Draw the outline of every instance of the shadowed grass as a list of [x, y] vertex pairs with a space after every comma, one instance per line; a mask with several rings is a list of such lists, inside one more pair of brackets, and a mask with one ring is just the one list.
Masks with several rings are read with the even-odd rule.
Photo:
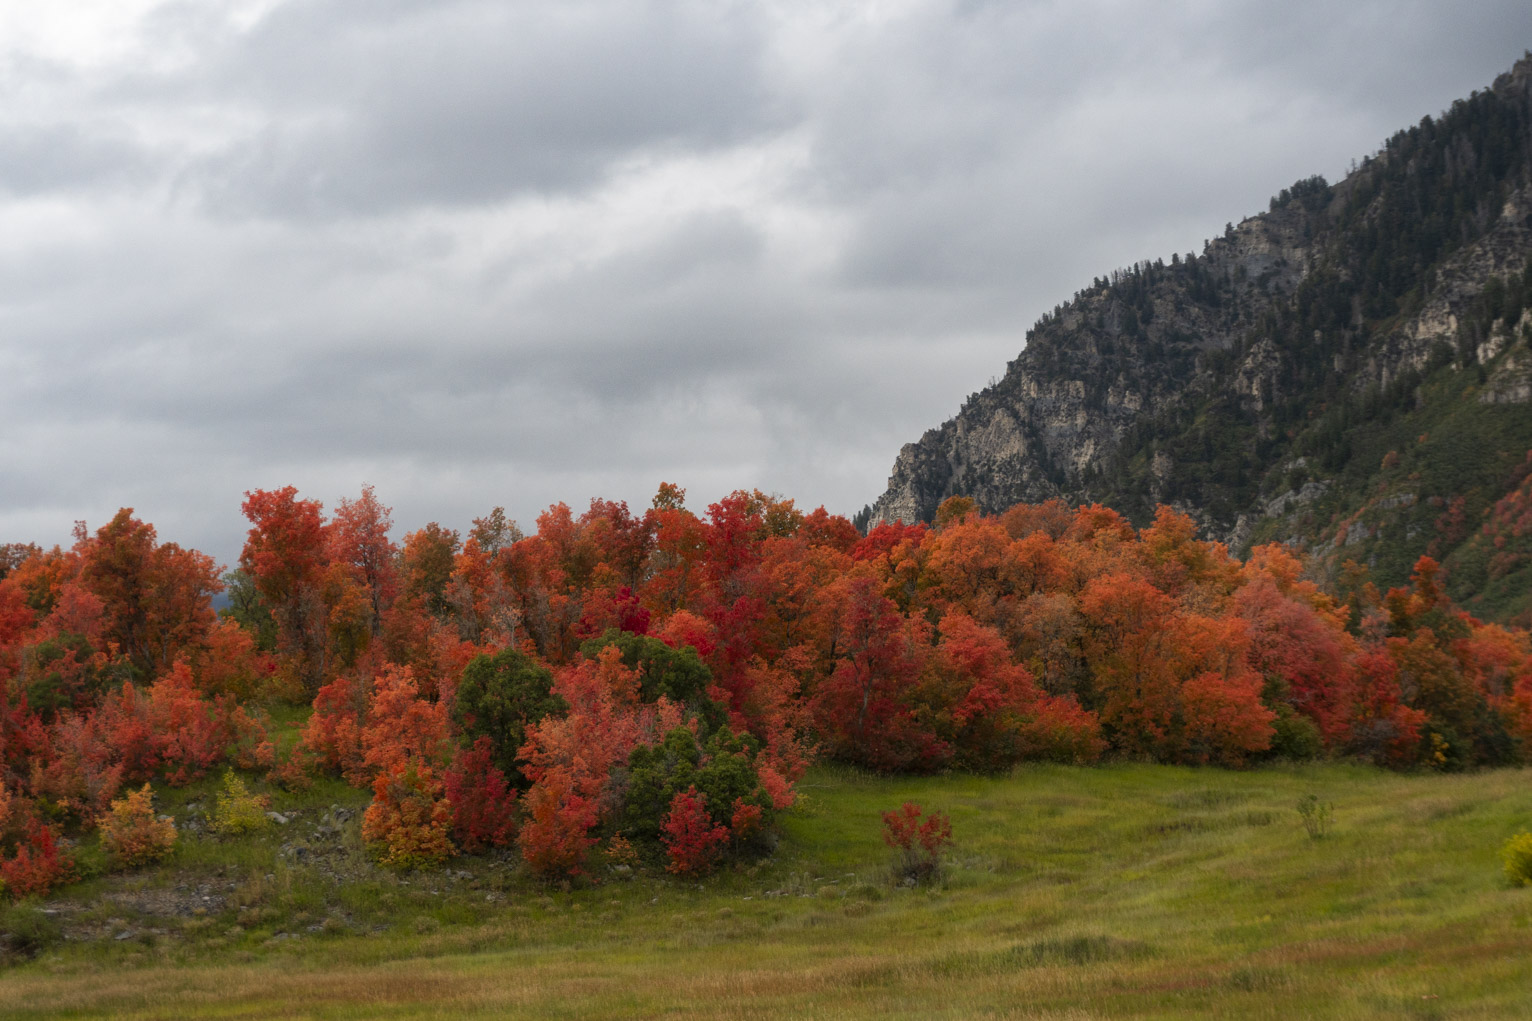
[[[1244, 773], [1117, 764], [1102, 768], [1028, 767], [1008, 777], [881, 778], [833, 767], [811, 772], [773, 860], [698, 883], [654, 875], [563, 892], [538, 886], [507, 861], [459, 859], [451, 872], [398, 876], [368, 867], [358, 847], [336, 883], [321, 869], [279, 858], [303, 827], [247, 845], [209, 840], [178, 853], [185, 868], [222, 875], [237, 885], [221, 910], [148, 942], [110, 938], [56, 946], [0, 976], [0, 1016], [424, 1017], [992, 1017], [1065, 1019], [1215, 1016], [1258, 1018], [1491, 1018], [1532, 1016], [1532, 891], [1507, 887], [1496, 854], [1508, 836], [1532, 823], [1532, 787], [1524, 770], [1461, 776], [1401, 776], [1345, 766], [1309, 766]], [[910, 891], [889, 885], [879, 814], [908, 799], [950, 813], [957, 845], [942, 888]], [[1295, 807], [1309, 793], [1336, 805], [1329, 834], [1311, 841]], [[345, 797], [354, 810], [366, 795], [332, 787], [278, 807], [313, 812]], [[169, 867], [130, 878], [148, 888], [186, 881]], [[79, 897], [117, 896], [124, 879], [98, 878]]]

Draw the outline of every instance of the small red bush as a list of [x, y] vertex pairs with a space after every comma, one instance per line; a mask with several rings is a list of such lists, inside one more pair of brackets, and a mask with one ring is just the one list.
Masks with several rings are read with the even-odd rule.
[[493, 744], [487, 736], [480, 736], [471, 749], [461, 751], [444, 777], [446, 797], [453, 809], [453, 835], [463, 852], [473, 853], [489, 846], [501, 847], [510, 844], [516, 835], [515, 812], [517, 792], [510, 788], [504, 773], [492, 764]]
[[[694, 786], [676, 794], [671, 803], [669, 812], [661, 827], [663, 841], [670, 859], [668, 870], [679, 875], [688, 876], [704, 875], [712, 869], [720, 852], [729, 840], [730, 830], [722, 825], [713, 825], [706, 806], [706, 798]], [[736, 810], [735, 816], [743, 823], [748, 815]], [[760, 810], [756, 808], [757, 818]]]
[[894, 867], [897, 879], [911, 885], [931, 880], [939, 876], [943, 856], [952, 843], [950, 818], [944, 813], [934, 812], [922, 819], [923, 809], [915, 803], [905, 802], [900, 810], [883, 812], [884, 842], [895, 851]]
[[75, 873], [73, 859], [58, 847], [53, 831], [49, 826], [34, 819], [29, 824], [26, 836], [12, 857], [0, 862], [0, 876], [6, 892], [16, 899], [39, 894], [73, 879]]

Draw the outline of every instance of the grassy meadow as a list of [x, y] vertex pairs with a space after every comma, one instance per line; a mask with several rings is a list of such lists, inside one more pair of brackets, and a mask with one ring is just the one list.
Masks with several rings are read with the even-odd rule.
[[[1092, 1019], [1209, 1016], [1251, 1018], [1532, 1018], [1532, 889], [1508, 886], [1497, 853], [1512, 833], [1532, 828], [1532, 775], [1516, 770], [1452, 776], [1390, 774], [1367, 768], [1319, 765], [1242, 772], [1121, 764], [1090, 768], [1027, 766], [1006, 777], [883, 778], [827, 766], [809, 774], [772, 859], [696, 883], [645, 871], [625, 878], [603, 867], [596, 885], [550, 890], [524, 875], [513, 856], [457, 859], [446, 871], [393, 875], [368, 862], [357, 830], [367, 794], [335, 784], [273, 799], [290, 821], [238, 840], [188, 832], [186, 823], [210, 802], [214, 781], [161, 797], [184, 831], [170, 861], [135, 873], [94, 876], [42, 904], [10, 908], [4, 925], [34, 939], [30, 960], [16, 953], [0, 974], [0, 1016], [431, 1018], [868, 1017]], [[909, 890], [891, 882], [879, 815], [908, 799], [951, 814], [956, 845], [941, 885]], [[1295, 806], [1308, 793], [1334, 805], [1327, 834], [1311, 839]]]

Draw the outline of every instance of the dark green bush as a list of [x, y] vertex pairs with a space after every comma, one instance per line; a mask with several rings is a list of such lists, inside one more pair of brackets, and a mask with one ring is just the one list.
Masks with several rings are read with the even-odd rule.
[[503, 772], [510, 783], [523, 789], [528, 785], [520, 770], [517, 755], [525, 740], [527, 727], [550, 715], [566, 712], [569, 707], [563, 698], [552, 692], [553, 676], [546, 668], [517, 649], [505, 649], [492, 656], [482, 655], [474, 659], [465, 669], [456, 693], [452, 712], [454, 721], [470, 744], [480, 736], [488, 737], [491, 743], [493, 764]]
[[0, 910], [0, 939], [11, 954], [24, 957], [32, 957], [63, 939], [63, 932], [58, 920], [43, 912], [33, 901], [21, 901]]

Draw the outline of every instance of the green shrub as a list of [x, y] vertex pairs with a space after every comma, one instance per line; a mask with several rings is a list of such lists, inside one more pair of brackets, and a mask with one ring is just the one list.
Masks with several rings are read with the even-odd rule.
[[1290, 706], [1283, 705], [1276, 708], [1276, 718], [1273, 722], [1273, 734], [1267, 757], [1303, 761], [1318, 759], [1323, 752], [1322, 738], [1319, 729], [1309, 718], [1293, 710]]
[[452, 719], [470, 746], [480, 736], [489, 737], [493, 751], [493, 763], [513, 786], [524, 789], [529, 785], [521, 772], [518, 754], [526, 739], [526, 728], [547, 716], [565, 713], [569, 707], [563, 698], [552, 691], [553, 677], [548, 669], [519, 650], [507, 648], [493, 655], [480, 655], [467, 665], [457, 688], [452, 709]]
[[0, 941], [10, 953], [25, 957], [31, 957], [63, 939], [63, 931], [57, 920], [38, 909], [35, 903], [23, 901], [5, 908], [0, 914]]
[[1297, 810], [1310, 839], [1317, 840], [1324, 838], [1329, 831], [1333, 809], [1333, 804], [1321, 801], [1317, 795], [1310, 793], [1298, 799]]
[[727, 721], [727, 710], [709, 696], [708, 691], [713, 682], [712, 673], [692, 646], [673, 648], [657, 638], [610, 629], [599, 637], [587, 640], [581, 647], [582, 655], [594, 660], [603, 648], [613, 645], [619, 649], [624, 665], [639, 672], [641, 700], [647, 703], [666, 697], [698, 715], [705, 733], [710, 733]]
[[[662, 827], [677, 795], [692, 787], [704, 799], [713, 824], [732, 828], [741, 842], [754, 844], [769, 840], [769, 828], [760, 824], [773, 805], [762, 785], [755, 765], [758, 743], [751, 735], [735, 735], [727, 726], [722, 726], [702, 745], [687, 726], [671, 730], [660, 744], [635, 748], [630, 755], [622, 808], [618, 816], [621, 834], [629, 840], [651, 843], [661, 840]], [[734, 827], [736, 813], [754, 807], [755, 826]]]
[[229, 769], [225, 774], [221, 790], [216, 794], [211, 826], [216, 832], [227, 835], [237, 835], [261, 829], [268, 825], [269, 821], [265, 813], [266, 798], [251, 793], [242, 779]]
[[1511, 838], [1502, 849], [1501, 854], [1506, 874], [1512, 885], [1517, 886], [1532, 885], [1532, 833], [1522, 832]]

